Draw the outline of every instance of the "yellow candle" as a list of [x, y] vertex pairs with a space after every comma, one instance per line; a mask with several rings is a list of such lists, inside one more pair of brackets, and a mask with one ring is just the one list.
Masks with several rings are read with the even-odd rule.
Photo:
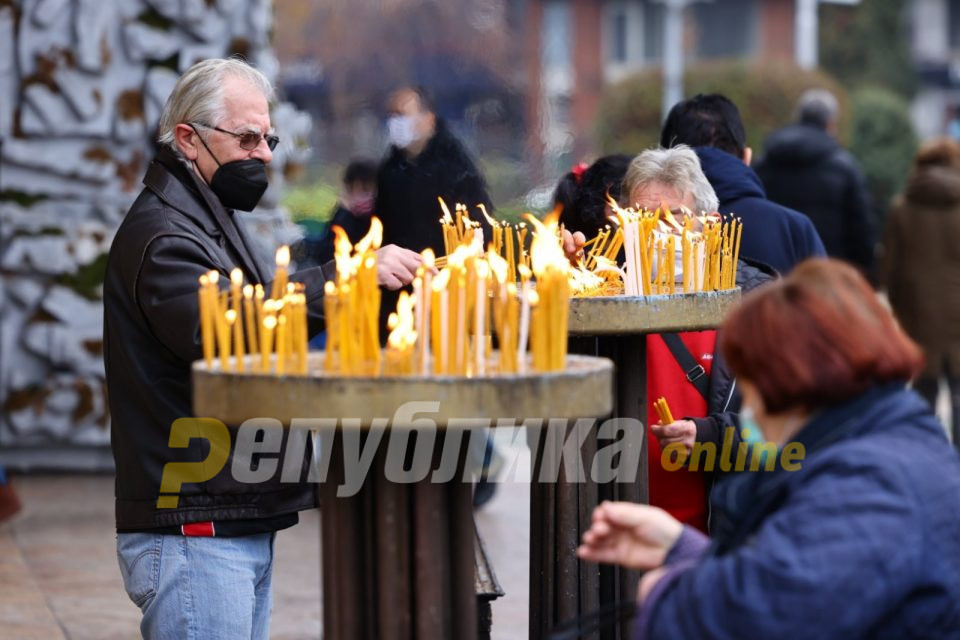
[[289, 265], [290, 257], [289, 247], [284, 245], [277, 249], [275, 258], [276, 262], [276, 270], [271, 295], [271, 299], [278, 299], [283, 295], [286, 290], [287, 280], [287, 269]]
[[261, 371], [268, 374], [270, 370], [270, 357], [272, 346], [274, 332], [277, 325], [277, 320], [275, 316], [271, 314], [266, 315], [263, 321], [263, 330], [261, 344]]
[[257, 325], [254, 312], [253, 296], [254, 292], [254, 287], [248, 284], [243, 288], [244, 320], [249, 348], [250, 353], [253, 354], [259, 352], [257, 338]]
[[227, 371], [229, 363], [229, 359], [231, 351], [230, 346], [230, 341], [231, 337], [229, 324], [225, 318], [225, 314], [227, 310], [227, 301], [228, 291], [218, 292], [214, 296], [216, 311], [215, 323], [221, 366], [221, 371]]
[[276, 372], [277, 376], [286, 374], [286, 369], [288, 353], [287, 348], [287, 336], [288, 332], [287, 319], [286, 315], [283, 311], [284, 304], [277, 317], [276, 343], [277, 342]]
[[242, 272], [238, 267], [232, 270], [230, 275], [231, 283], [230, 293], [231, 297], [231, 310], [233, 313], [234, 320], [232, 324], [234, 351], [236, 359], [235, 366], [238, 371], [245, 371], [245, 361], [244, 363], [245, 350], [241, 309], [243, 278]]
[[206, 274], [199, 277], [199, 309], [202, 347], [203, 355], [207, 368], [212, 368], [214, 353], [214, 331], [212, 321], [212, 315], [210, 305], [210, 298], [209, 279]]
[[324, 316], [326, 332], [327, 332], [324, 358], [324, 369], [329, 372], [333, 371], [335, 364], [334, 358], [335, 354], [338, 335], [337, 320], [337, 297], [336, 286], [332, 280], [326, 282], [324, 286]]

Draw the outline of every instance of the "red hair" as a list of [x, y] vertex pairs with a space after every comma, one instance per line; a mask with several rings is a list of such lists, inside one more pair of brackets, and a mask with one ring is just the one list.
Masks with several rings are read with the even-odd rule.
[[873, 290], [856, 269], [840, 261], [828, 259], [812, 259], [799, 264], [788, 277], [760, 288], [746, 297], [725, 322], [721, 347], [733, 373], [756, 386], [763, 399], [766, 410], [774, 413], [799, 407], [813, 410], [850, 399], [878, 384], [890, 381], [911, 379], [923, 366], [922, 352], [899, 327], [891, 313], [881, 304]]

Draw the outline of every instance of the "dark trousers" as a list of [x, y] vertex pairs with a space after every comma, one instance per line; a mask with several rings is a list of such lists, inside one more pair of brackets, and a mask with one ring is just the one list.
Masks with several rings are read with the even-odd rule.
[[[954, 372], [948, 362], [944, 361], [939, 369], [946, 379], [950, 398], [951, 412], [951, 429], [953, 437], [954, 446], [960, 449], [960, 378], [958, 372]], [[921, 376], [914, 381], [913, 388], [930, 403], [932, 409], [936, 410], [936, 400], [939, 389], [939, 377], [931, 377]]]

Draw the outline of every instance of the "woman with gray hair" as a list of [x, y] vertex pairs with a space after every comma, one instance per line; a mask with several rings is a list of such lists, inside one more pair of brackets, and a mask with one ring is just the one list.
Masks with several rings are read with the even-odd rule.
[[628, 167], [621, 190], [623, 205], [652, 210], [668, 206], [673, 213], [701, 215], [716, 212], [719, 206], [718, 198], [702, 170], [696, 153], [685, 144], [665, 149], [660, 148], [643, 151], [635, 157]]

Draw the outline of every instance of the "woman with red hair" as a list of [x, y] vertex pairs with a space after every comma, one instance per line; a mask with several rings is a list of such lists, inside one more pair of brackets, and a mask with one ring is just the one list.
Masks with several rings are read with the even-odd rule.
[[646, 570], [639, 589], [638, 638], [960, 638], [960, 461], [925, 401], [905, 386], [922, 369], [922, 355], [855, 269], [835, 260], [817, 259], [800, 264], [787, 278], [751, 293], [725, 323], [721, 347], [743, 392], [742, 429], [755, 432], [744, 440], [763, 439], [779, 455], [768, 470], [730, 474], [713, 490], [715, 524], [710, 540], [655, 507], [623, 503], [601, 503], [578, 552], [582, 559]]

